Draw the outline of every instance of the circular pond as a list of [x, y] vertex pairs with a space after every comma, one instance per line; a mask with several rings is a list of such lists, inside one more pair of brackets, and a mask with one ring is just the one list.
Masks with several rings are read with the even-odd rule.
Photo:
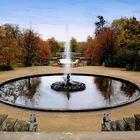
[[59, 111], [73, 111], [92, 110], [96, 110], [101, 109], [110, 108], [130, 103], [140, 98], [140, 91], [138, 87], [134, 84], [130, 82], [120, 79], [111, 77], [86, 74], [72, 74], [71, 77], [72, 80], [81, 82], [85, 84], [86, 84], [86, 89], [82, 91], [73, 92], [67, 91], [61, 91], [61, 92], [51, 89], [51, 84], [57, 81], [62, 81], [65, 77], [61, 74], [50, 74], [46, 75], [39, 75], [27, 77], [23, 77], [19, 79], [11, 80], [1, 84], [0, 87], [0, 99], [2, 102], [17, 106], [22, 107], [33, 109]]

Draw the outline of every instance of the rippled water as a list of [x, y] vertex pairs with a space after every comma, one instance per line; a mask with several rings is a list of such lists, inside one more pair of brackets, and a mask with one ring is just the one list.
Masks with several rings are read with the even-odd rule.
[[0, 96], [1, 100], [14, 104], [23, 106], [43, 109], [62, 110], [75, 110], [96, 109], [110, 107], [126, 103], [132, 101], [140, 96], [140, 92], [135, 88], [135, 86], [128, 83], [118, 81], [110, 78], [102, 77], [72, 75], [71, 78], [72, 80], [82, 82], [86, 84], [86, 88], [84, 91], [74, 92], [58, 92], [51, 89], [50, 85], [55, 82], [58, 81], [63, 81], [64, 78], [62, 74], [58, 76], [54, 75], [55, 76], [48, 76], [38, 77], [23, 79], [17, 81], [11, 82], [0, 87]]

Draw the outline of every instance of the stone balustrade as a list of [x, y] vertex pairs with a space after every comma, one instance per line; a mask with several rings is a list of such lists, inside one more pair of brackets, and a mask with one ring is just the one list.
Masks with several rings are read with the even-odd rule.
[[105, 123], [101, 125], [101, 131], [136, 131], [140, 130], [140, 114], [135, 114], [134, 117], [127, 118], [123, 118], [123, 120], [117, 120], [109, 122], [105, 122]]
[[26, 121], [22, 120], [20, 120], [13, 118], [9, 118], [8, 115], [4, 114], [0, 114], [0, 131], [5, 131], [12, 132], [17, 131], [15, 132], [20, 131], [25, 132], [33, 130], [34, 131], [35, 131], [37, 130], [33, 128], [32, 130], [30, 127], [30, 123]]

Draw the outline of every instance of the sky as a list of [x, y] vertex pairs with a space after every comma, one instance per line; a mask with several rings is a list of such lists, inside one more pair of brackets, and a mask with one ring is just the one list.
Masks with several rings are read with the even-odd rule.
[[30, 28], [30, 27], [37, 32], [39, 32], [42, 38], [45, 39], [52, 37], [54, 37], [58, 40], [61, 41], [65, 41], [66, 39], [66, 28], [68, 25], [68, 32], [69, 38], [73, 37], [77, 38], [78, 41], [86, 41], [86, 40], [88, 36], [92, 36], [94, 35], [95, 27], [94, 23], [99, 20], [97, 18], [98, 15], [102, 15], [107, 22], [107, 25], [110, 25], [113, 20], [118, 18], [125, 17], [131, 17], [135, 16], [139, 21], [140, 19], [140, 0], [0, 0], [0, 24], [8, 23], [12, 24], [16, 24], [20, 26], [22, 28]]

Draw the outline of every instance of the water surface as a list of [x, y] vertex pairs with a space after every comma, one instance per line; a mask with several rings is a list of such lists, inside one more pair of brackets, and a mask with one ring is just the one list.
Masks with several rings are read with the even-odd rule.
[[77, 81], [82, 82], [86, 84], [86, 88], [84, 91], [74, 92], [60, 92], [52, 90], [50, 86], [53, 83], [57, 81], [63, 81], [64, 77], [63, 75], [56, 75], [52, 76], [46, 76], [30, 78], [23, 79], [12, 82], [11, 82], [0, 87], [0, 99], [9, 103], [15, 104], [16, 105], [20, 105], [28, 107], [44, 109], [61, 110], [76, 110], [97, 109], [109, 107], [110, 107], [130, 102], [140, 97], [140, 92], [136, 89], [134, 85], [128, 83], [115, 80], [111, 79], [112, 78], [101, 77], [72, 75], [71, 78], [73, 81]]

